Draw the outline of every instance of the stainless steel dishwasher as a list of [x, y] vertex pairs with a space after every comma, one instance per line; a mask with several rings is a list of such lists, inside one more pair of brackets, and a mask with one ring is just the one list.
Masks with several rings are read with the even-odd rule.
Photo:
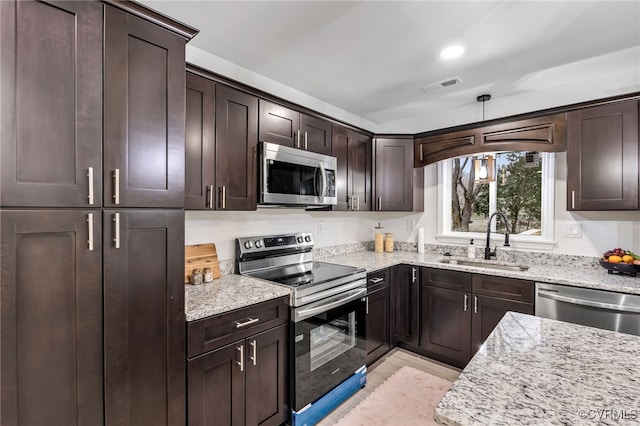
[[537, 316], [615, 331], [640, 336], [640, 295], [635, 295], [560, 285], [541, 283], [536, 283], [536, 299], [535, 312]]

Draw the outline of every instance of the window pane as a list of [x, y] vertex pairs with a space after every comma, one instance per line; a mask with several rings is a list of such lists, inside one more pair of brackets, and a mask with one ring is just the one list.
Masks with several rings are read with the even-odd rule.
[[[496, 172], [496, 182], [481, 184], [474, 182], [473, 157], [456, 158], [452, 160], [451, 189], [451, 231], [460, 232], [486, 232], [489, 214], [496, 209], [506, 214], [509, 220], [509, 233], [541, 236], [542, 159], [538, 152], [506, 152], [495, 154]], [[505, 227], [503, 221], [497, 221], [497, 232], [504, 233]]]

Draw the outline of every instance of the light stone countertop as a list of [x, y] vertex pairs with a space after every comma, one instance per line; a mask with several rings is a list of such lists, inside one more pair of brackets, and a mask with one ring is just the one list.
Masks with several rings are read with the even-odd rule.
[[[640, 294], [640, 277], [633, 277], [625, 275], [609, 274], [604, 268], [579, 265], [535, 264], [535, 253], [528, 253], [529, 258], [519, 259], [517, 263], [525, 264], [531, 267], [526, 271], [510, 271], [468, 266], [444, 264], [437, 261], [446, 257], [431, 253], [420, 254], [416, 252], [398, 251], [390, 253], [375, 253], [371, 251], [363, 251], [354, 253], [322, 258], [322, 261], [364, 268], [370, 272], [403, 263], [412, 265], [469, 272], [481, 274], [514, 278], [542, 282], [619, 292], [633, 294]], [[467, 260], [466, 258], [450, 257], [449, 259], [462, 259]], [[485, 262], [481, 258], [474, 261]]]
[[[509, 271], [439, 263], [444, 256], [432, 253], [421, 254], [409, 251], [397, 251], [390, 253], [375, 253], [371, 251], [359, 251], [355, 252], [319, 258], [317, 260], [362, 268], [371, 272], [399, 264], [407, 264], [529, 280], [534, 281], [613, 291], [640, 295], [640, 278], [606, 273], [605, 269], [586, 264], [568, 262], [564, 265], [536, 258], [536, 253], [516, 252], [512, 253], [523, 256], [514, 258], [514, 262], [530, 265], [529, 271]], [[228, 273], [212, 283], [197, 285], [185, 285], [185, 309], [187, 322], [291, 294], [288, 288], [257, 279]], [[465, 259], [463, 258], [451, 257], [447, 259]]]
[[189, 322], [236, 309], [245, 307], [265, 301], [285, 296], [289, 296], [291, 292], [288, 288], [253, 278], [234, 274], [224, 275], [210, 283], [205, 283], [198, 285], [185, 284], [185, 307], [186, 321]]
[[640, 351], [640, 337], [516, 313], [508, 312], [467, 366], [435, 409], [435, 420], [442, 425], [567, 425], [574, 424], [623, 425], [640, 423], [640, 369], [637, 364]]

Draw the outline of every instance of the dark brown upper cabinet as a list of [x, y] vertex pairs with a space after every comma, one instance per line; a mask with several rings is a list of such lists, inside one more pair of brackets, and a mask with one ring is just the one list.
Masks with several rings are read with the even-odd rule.
[[0, 328], [2, 343], [0, 347], [0, 385], [2, 389], [0, 419], [1, 425], [103, 425], [102, 284], [101, 273], [102, 267], [101, 210], [41, 210], [2, 211], [1, 238], [2, 279], [0, 283]]
[[215, 117], [216, 124], [215, 137], [215, 177], [217, 189], [214, 195], [216, 209], [227, 210], [257, 210], [257, 186], [258, 98], [252, 95], [224, 85], [218, 84], [216, 88]]
[[639, 102], [634, 100], [589, 108], [568, 113], [567, 176], [567, 210], [637, 210], [639, 206], [639, 157], [638, 110]]
[[413, 147], [413, 139], [374, 138], [375, 158], [374, 162], [375, 176], [374, 183], [373, 211], [414, 211], [414, 190], [417, 194], [421, 191], [423, 180], [417, 179], [416, 188], [414, 188]]
[[180, 210], [155, 210], [151, 209], [119, 210], [103, 211], [103, 247], [104, 323], [105, 425], [180, 425], [185, 423], [186, 416], [185, 385], [185, 353], [186, 341], [184, 298], [184, 212]]
[[191, 73], [187, 73], [186, 80], [186, 122], [185, 145], [186, 166], [185, 175], [185, 208], [190, 210], [215, 209], [215, 90], [216, 86], [215, 82]]
[[0, 50], [1, 78], [1, 171], [0, 205], [4, 207], [100, 207], [102, 203], [102, 56], [103, 8], [99, 2], [49, 2], [1, 1], [0, 9], [1, 46]]
[[366, 211], [371, 210], [372, 182], [372, 141], [370, 136], [339, 126], [333, 125], [332, 130], [332, 155], [337, 158], [336, 188], [338, 203], [333, 210], [359, 210]]
[[418, 137], [415, 141], [415, 167], [421, 167], [445, 159], [465, 155], [470, 155], [490, 151], [524, 151], [555, 152], [564, 151], [566, 147], [566, 126], [565, 113], [504, 123], [467, 128], [466, 129]]
[[331, 125], [328, 121], [302, 113], [260, 98], [259, 105], [260, 114], [259, 125], [259, 141], [266, 142], [307, 150], [323, 154], [330, 155], [332, 150], [331, 143]]
[[104, 59], [104, 205], [108, 207], [184, 207], [185, 158], [185, 38], [168, 31], [161, 27], [106, 4], [105, 9]]

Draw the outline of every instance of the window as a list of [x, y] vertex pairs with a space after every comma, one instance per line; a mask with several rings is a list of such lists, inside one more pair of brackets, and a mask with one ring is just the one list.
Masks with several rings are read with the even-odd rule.
[[[520, 152], [493, 152], [496, 166], [495, 181], [482, 184], [474, 182], [473, 156], [444, 160], [439, 163], [440, 178], [439, 203], [442, 207], [440, 214], [440, 224], [441, 234], [437, 239], [446, 242], [458, 242], [472, 238], [485, 239], [488, 220], [491, 212], [499, 211], [504, 212], [508, 219], [509, 231], [515, 246], [532, 248], [552, 244], [553, 236], [554, 164], [555, 157], [554, 153]], [[500, 220], [491, 223], [492, 232], [505, 233], [505, 224]]]

